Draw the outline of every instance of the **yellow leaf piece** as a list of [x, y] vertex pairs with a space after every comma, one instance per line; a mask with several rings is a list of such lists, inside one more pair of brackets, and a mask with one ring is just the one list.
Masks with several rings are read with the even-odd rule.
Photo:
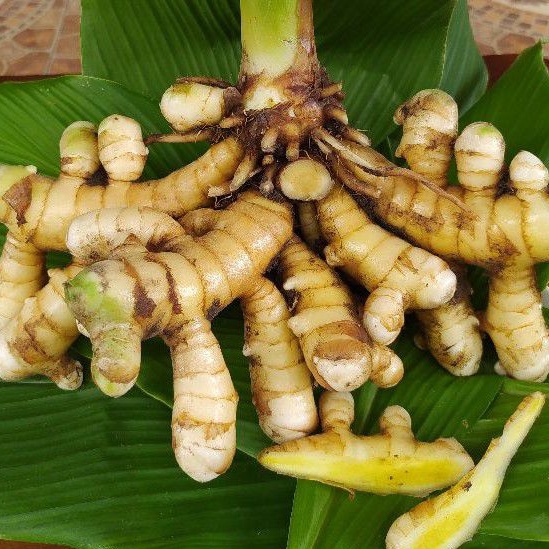
[[436, 497], [421, 503], [395, 521], [389, 530], [386, 539], [386, 549], [424, 549], [428, 548], [451, 549], [459, 547], [473, 536], [483, 519], [495, 506], [508, 465], [539, 415], [545, 403], [545, 396], [539, 392], [535, 392], [524, 399], [506, 424], [501, 437], [492, 441], [487, 451], [475, 468], [466, 475], [453, 487]]
[[399, 406], [390, 406], [383, 413], [380, 419], [381, 433], [373, 436], [356, 436], [349, 430], [354, 414], [353, 398], [351, 394], [326, 392], [322, 396], [320, 402], [320, 413], [323, 430], [322, 434], [311, 436], [266, 449], [259, 456], [260, 463], [275, 472], [317, 481], [351, 490], [365, 491], [378, 494], [404, 494], [414, 496], [421, 496], [454, 483], [473, 467], [473, 461], [456, 439], [439, 439], [430, 443], [417, 441], [412, 433], [410, 416], [406, 410]]

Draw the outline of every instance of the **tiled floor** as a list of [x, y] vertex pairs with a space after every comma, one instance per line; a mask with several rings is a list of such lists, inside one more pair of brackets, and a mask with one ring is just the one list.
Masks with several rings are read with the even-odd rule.
[[[80, 0], [0, 0], [0, 75], [25, 75], [78, 73], [80, 69], [79, 42], [79, 26]], [[549, 0], [469, 0], [470, 12], [476, 39], [482, 54], [517, 53], [540, 38], [549, 38]], [[545, 50], [549, 56], [549, 44]]]
[[21, 543], [14, 541], [0, 541], [0, 549], [66, 549], [58, 545], [46, 545], [39, 543]]
[[[517, 53], [541, 38], [549, 39], [549, 0], [469, 0], [470, 15], [476, 39], [480, 50], [483, 55], [492, 54]], [[549, 46], [545, 46], [545, 52], [549, 56]]]
[[80, 73], [79, 35], [80, 13], [80, 0], [0, 0], [0, 75], [27, 75], [73, 73]]

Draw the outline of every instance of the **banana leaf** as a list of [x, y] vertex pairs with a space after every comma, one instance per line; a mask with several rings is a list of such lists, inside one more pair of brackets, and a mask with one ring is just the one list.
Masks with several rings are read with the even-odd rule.
[[265, 473], [253, 459], [239, 453], [229, 473], [206, 486], [198, 484], [182, 474], [175, 463], [170, 440], [170, 410], [136, 388], [119, 401], [102, 396], [90, 382], [75, 393], [60, 392], [54, 385], [44, 383], [4, 384], [0, 386], [0, 476], [2, 483], [0, 502], [0, 538], [57, 543], [84, 548], [118, 547], [123, 548], [238, 548], [251, 541], [254, 547], [280, 548], [286, 540], [293, 481]]

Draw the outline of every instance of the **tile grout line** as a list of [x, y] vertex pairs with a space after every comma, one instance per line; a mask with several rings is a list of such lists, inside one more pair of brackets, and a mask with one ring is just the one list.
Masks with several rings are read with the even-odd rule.
[[61, 37], [62, 31], [65, 21], [66, 14], [68, 9], [68, 0], [64, 0], [64, 4], [63, 8], [61, 12], [60, 21], [59, 25], [50, 49], [50, 53], [48, 62], [45, 69], [44, 74], [49, 75], [52, 67], [59, 42]]

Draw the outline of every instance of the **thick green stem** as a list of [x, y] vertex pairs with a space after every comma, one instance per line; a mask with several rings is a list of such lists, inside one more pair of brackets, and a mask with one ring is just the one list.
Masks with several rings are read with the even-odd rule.
[[244, 57], [248, 74], [258, 74], [262, 72], [271, 77], [278, 77], [290, 68], [296, 56], [299, 36], [299, 8], [300, 0], [241, 0], [242, 36], [242, 42]]
[[315, 47], [312, 8], [312, 0], [241, 0], [242, 38], [243, 53], [240, 78], [241, 88], [244, 94], [244, 104], [247, 109], [269, 108], [281, 103], [296, 100], [296, 93], [289, 88], [305, 89], [315, 84], [319, 70]]

